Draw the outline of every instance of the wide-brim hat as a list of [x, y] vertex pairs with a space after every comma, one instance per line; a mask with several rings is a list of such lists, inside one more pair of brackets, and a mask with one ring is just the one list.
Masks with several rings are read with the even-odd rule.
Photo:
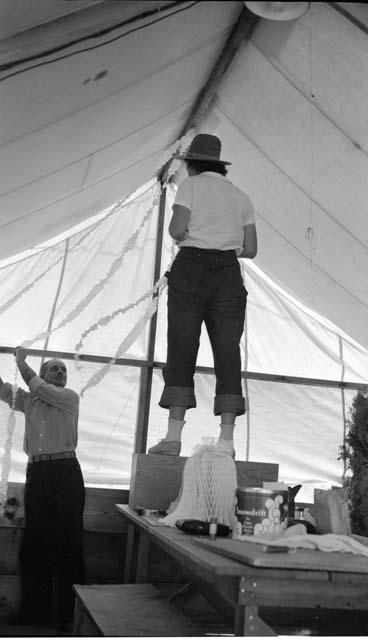
[[198, 134], [193, 139], [186, 152], [182, 153], [178, 153], [174, 155], [174, 158], [186, 160], [210, 161], [226, 165], [233, 164], [230, 162], [220, 159], [221, 151], [221, 140], [216, 136], [208, 134]]

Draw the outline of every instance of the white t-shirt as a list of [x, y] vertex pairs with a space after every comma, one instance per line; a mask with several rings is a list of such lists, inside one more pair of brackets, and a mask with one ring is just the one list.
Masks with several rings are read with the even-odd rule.
[[186, 178], [180, 183], [174, 204], [181, 205], [189, 209], [191, 213], [188, 224], [188, 231], [184, 240], [179, 243], [179, 247], [192, 246], [205, 249], [236, 250], [242, 249], [244, 234], [244, 226], [255, 223], [254, 209], [251, 201], [247, 195], [231, 183], [226, 177], [214, 172], [204, 172], [198, 175]]

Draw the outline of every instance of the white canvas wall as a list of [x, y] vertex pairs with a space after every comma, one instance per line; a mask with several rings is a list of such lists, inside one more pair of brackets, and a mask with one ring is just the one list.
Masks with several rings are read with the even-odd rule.
[[[227, 70], [210, 109], [198, 130], [221, 136], [224, 157], [233, 162], [228, 177], [254, 201], [260, 249], [254, 262], [244, 263], [244, 277], [248, 290], [247, 343], [242, 344], [244, 367], [254, 372], [366, 383], [368, 376], [367, 291], [365, 279], [368, 263], [367, 182], [367, 37], [364, 29], [337, 11], [340, 5], [367, 26], [368, 16], [363, 3], [314, 3], [303, 18], [285, 23], [262, 20]], [[0, 71], [1, 129], [0, 152], [0, 259], [34, 247], [105, 210], [156, 175], [182, 129], [244, 5], [240, 2], [191, 2], [169, 16], [164, 2], [109, 3], [85, 0], [80, 20], [71, 3], [28, 1], [24, 11], [16, 1], [1, 5], [0, 62], [13, 61], [28, 55], [30, 43], [41, 51], [54, 37], [65, 46], [62, 57], [53, 54]], [[53, 328], [62, 325], [47, 340], [40, 338], [32, 346], [73, 352], [85, 331], [105, 316], [128, 306], [129, 310], [88, 334], [82, 349], [91, 354], [111, 356], [144, 312], [145, 302], [130, 307], [152, 287], [157, 209], [143, 222], [154, 196], [151, 189], [132, 205], [64, 241], [0, 269], [0, 344], [12, 346], [46, 332], [52, 315]], [[344, 402], [349, 407], [353, 393], [334, 389], [248, 380], [250, 415], [238, 422], [236, 446], [239, 455], [279, 462], [282, 478], [337, 482], [342, 470], [337, 454], [343, 438]], [[104, 482], [128, 480], [133, 447], [139, 383], [139, 367], [113, 367], [111, 373], [82, 397], [79, 454], [87, 479]], [[198, 410], [189, 412], [182, 451], [188, 455], [205, 428], [209, 435], [217, 431], [217, 420], [212, 415], [213, 377], [205, 373], [197, 376]], [[131, 34], [129, 24], [114, 31], [115, 39], [97, 35], [88, 51], [82, 42], [69, 47], [72, 38], [93, 25], [122, 22], [160, 4], [159, 20], [138, 17]], [[157, 406], [163, 380], [159, 370], [154, 375], [148, 445], [163, 433], [167, 414]], [[70, 382], [78, 391], [101, 366], [69, 362]], [[163, 363], [166, 353], [165, 292], [159, 310], [155, 359]], [[22, 426], [18, 420], [12, 479], [23, 478], [25, 458], [21, 452]], [[124, 355], [139, 361], [147, 356], [147, 326]], [[12, 379], [15, 367], [10, 355], [0, 355], [0, 375]], [[204, 333], [198, 363], [211, 367], [213, 359]], [[173, 257], [166, 219], [162, 272]], [[4, 441], [7, 409], [1, 406], [0, 438]], [[119, 262], [127, 242], [133, 237], [133, 246]], [[64, 13], [74, 13], [63, 23]]]
[[[90, 227], [46, 250], [0, 270], [0, 287], [4, 294], [0, 322], [0, 330], [4, 343], [15, 346], [29, 340], [33, 348], [43, 349], [46, 337], [35, 338], [47, 330], [57, 291], [56, 309], [52, 319], [53, 332], [48, 338], [48, 349], [74, 353], [82, 336], [87, 336], [78, 352], [113, 357], [125, 336], [130, 332], [147, 308], [150, 297], [137, 305], [137, 301], [152, 289], [157, 217], [157, 188], [154, 184], [134, 200]], [[338, 458], [343, 439], [343, 404], [340, 390], [249, 379], [243, 388], [249, 399], [249, 414], [238, 419], [235, 439], [238, 457], [280, 463], [280, 478], [289, 482], [320, 483], [337, 483], [341, 480], [342, 466]], [[364, 383], [368, 365], [368, 352], [334, 325], [302, 306], [277, 286], [251, 261], [241, 261], [248, 293], [247, 321], [242, 347], [243, 367], [251, 372]], [[140, 367], [114, 365], [99, 384], [87, 389], [81, 398], [78, 454], [87, 483], [129, 483], [137, 413]], [[196, 374], [197, 409], [188, 411], [183, 443], [183, 454], [189, 456], [202, 437], [217, 436], [219, 420], [213, 416], [214, 376], [210, 374]], [[148, 446], [164, 433], [168, 413], [157, 406], [163, 385], [161, 369], [154, 374], [148, 438]], [[68, 360], [69, 385], [79, 393], [87, 385], [93, 375], [102, 369], [102, 364]], [[11, 480], [22, 480], [26, 459], [22, 451], [23, 417], [17, 417]], [[155, 361], [166, 362], [166, 289], [159, 303]], [[174, 247], [166, 231], [175, 191], [171, 188], [168, 193], [162, 266], [163, 274], [174, 256]], [[146, 359], [148, 324], [123, 356], [139, 361]], [[205, 329], [203, 329], [198, 365], [213, 367], [212, 355]], [[13, 355], [3, 354], [0, 358], [1, 377], [13, 382], [15, 371]], [[8, 408], [1, 405], [1, 444], [4, 440]], [[38, 371], [40, 360], [32, 357], [29, 363]], [[345, 403], [349, 406], [353, 393], [345, 391]]]

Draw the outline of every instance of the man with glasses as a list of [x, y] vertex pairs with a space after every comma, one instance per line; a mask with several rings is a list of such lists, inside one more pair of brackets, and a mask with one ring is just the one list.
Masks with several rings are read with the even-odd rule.
[[[39, 377], [26, 362], [27, 351], [19, 346], [15, 352], [17, 366], [30, 391], [18, 388], [15, 400], [15, 409], [25, 414], [24, 450], [28, 456], [24, 501], [25, 507], [25, 528], [20, 550], [20, 565], [22, 589], [21, 609], [13, 623], [25, 625], [51, 622], [54, 583], [57, 607], [56, 614], [57, 625], [64, 630], [69, 630], [73, 619], [74, 601], [72, 584], [84, 582], [83, 543], [83, 516], [85, 493], [83, 478], [75, 452], [78, 436], [79, 395], [66, 387], [67, 371], [64, 362], [58, 359], [52, 359], [42, 364]], [[12, 406], [12, 386], [0, 379], [0, 398]]]

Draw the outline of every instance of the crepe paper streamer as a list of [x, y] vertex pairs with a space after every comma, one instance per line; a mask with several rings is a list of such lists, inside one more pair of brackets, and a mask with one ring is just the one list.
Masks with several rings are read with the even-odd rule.
[[[164, 167], [170, 160], [176, 152], [180, 152], [182, 153], [186, 151], [190, 144], [195, 134], [195, 129], [191, 127], [185, 135], [178, 139], [166, 150], [161, 158], [158, 166], [154, 173], [155, 176], [158, 176]], [[169, 181], [170, 177], [176, 173], [181, 165], [181, 161], [175, 158], [168, 169], [166, 180], [164, 186], [166, 186]]]
[[48, 332], [42, 332], [32, 339], [24, 341], [22, 345], [23, 347], [28, 348], [37, 341], [44, 340], [60, 329], [64, 327], [78, 317], [100, 292], [104, 287], [106, 283], [119, 269], [127, 253], [134, 248], [136, 242], [140, 232], [152, 214], [158, 202], [158, 198], [156, 193], [152, 205], [148, 210], [137, 230], [132, 235], [128, 240], [121, 254], [113, 262], [108, 272], [87, 294], [67, 315], [59, 324]]
[[101, 327], [107, 326], [116, 316], [125, 314], [130, 310], [142, 303], [144, 301], [152, 297], [152, 291], [148, 291], [148, 292], [144, 294], [136, 301], [131, 303], [124, 307], [117, 309], [110, 314], [103, 316], [82, 333], [80, 340], [75, 347], [76, 352], [75, 357], [77, 357], [83, 346], [84, 342], [88, 335], [96, 331]]
[[[135, 200], [142, 196], [143, 194], [137, 195], [135, 199], [129, 200], [132, 196], [138, 189], [134, 189], [125, 196], [115, 203], [109, 211], [99, 220], [90, 227], [85, 235], [77, 244], [71, 249], [69, 253], [71, 253], [79, 243], [85, 239], [89, 234], [96, 230], [96, 228], [104, 223], [109, 218], [121, 212], [122, 209], [130, 204]], [[161, 188], [159, 184], [155, 186], [159, 189], [158, 195], [156, 192], [155, 197], [159, 196], [161, 192]], [[151, 186], [147, 191], [151, 188]]]
[[20, 298], [34, 287], [36, 283], [42, 279], [48, 273], [60, 263], [63, 258], [62, 256], [59, 258], [42, 273], [37, 276], [33, 281], [29, 283], [0, 307], [0, 315], [6, 311], [12, 307]]
[[187, 460], [184, 467], [182, 483], [178, 498], [169, 508], [170, 513], [159, 521], [174, 528], [177, 520], [193, 519], [207, 521], [212, 517], [216, 517], [219, 523], [232, 527], [234, 523], [237, 481], [237, 477], [235, 463], [228, 450], [224, 449], [219, 443], [214, 443], [214, 438], [203, 438], [201, 445], [197, 446], [193, 454]]
[[157, 309], [158, 303], [158, 297], [155, 297], [151, 302], [144, 314], [125, 338], [119, 347], [114, 357], [89, 379], [81, 391], [81, 398], [87, 389], [99, 384], [109, 371], [111, 367], [115, 363], [117, 359], [121, 358], [134, 342], [152, 316], [153, 316]]
[[[23, 295], [27, 293], [54, 268], [63, 260], [63, 256], [60, 256], [56, 261], [40, 274], [31, 282], [24, 287], [16, 294], [1, 306], [0, 307], [0, 314], [1, 314], [10, 309]], [[73, 246], [70, 250], [69, 253], [73, 252], [86, 238], [94, 229], [100, 222], [100, 221], [87, 231]]]
[[[64, 259], [62, 255], [58, 259], [43, 272], [36, 277], [33, 281], [29, 283], [0, 307], [0, 314], [1, 314], [8, 310], [24, 295], [34, 288], [33, 287]], [[71, 253], [100, 225], [109, 217], [120, 212], [124, 205], [126, 206], [131, 203], [126, 201], [131, 197], [136, 189], [134, 189], [126, 196], [118, 201], [107, 214], [103, 218], [92, 225], [82, 237], [78, 239], [68, 253]], [[53, 333], [42, 332], [32, 340], [27, 340], [21, 345], [28, 349], [32, 344], [38, 340], [43, 340], [49, 337]], [[161, 192], [161, 188], [159, 185], [159, 193], [155, 195], [154, 204], [157, 204], [158, 198]], [[63, 325], [58, 326], [52, 330], [55, 331]]]
[[[16, 425], [16, 419], [14, 410], [15, 406], [17, 391], [18, 387], [15, 383], [12, 387], [12, 407], [8, 418], [7, 429], [7, 437], [4, 446], [4, 452], [2, 460], [0, 483], [0, 513], [2, 517], [3, 515], [7, 498], [8, 480], [11, 467], [11, 454], [13, 433]], [[15, 380], [17, 376], [17, 371], [16, 369]]]
[[[108, 273], [89, 293], [68, 315], [58, 326], [48, 332], [42, 332], [32, 339], [23, 341], [22, 346], [28, 348], [37, 341], [48, 338], [54, 332], [74, 319], [93, 299], [103, 287], [106, 282], [118, 269], [126, 253], [133, 248], [139, 233], [157, 205], [162, 190], [161, 185], [157, 185], [157, 189], [153, 199], [153, 203], [143, 219], [138, 229], [131, 237], [126, 244], [123, 252], [120, 257], [115, 260]], [[153, 298], [150, 305], [143, 316], [121, 344], [116, 355], [103, 369], [90, 379], [82, 390], [81, 395], [91, 386], [96, 385], [106, 374], [115, 360], [123, 355], [136, 338], [157, 309], [160, 292], [167, 284], [167, 280], [164, 275], [154, 286], [151, 292], [147, 292], [140, 300], [127, 307], [136, 306], [141, 301], [158, 292], [157, 296]], [[9, 415], [7, 427], [7, 437], [4, 447], [4, 452], [1, 466], [0, 485], [0, 514], [3, 514], [7, 496], [8, 479], [11, 467], [11, 459], [12, 439], [16, 423], [14, 408], [18, 388], [16, 384], [17, 372], [16, 368], [15, 383], [12, 387], [12, 408]], [[53, 268], [63, 259], [60, 257], [32, 282], [27, 285], [0, 308], [0, 313], [7, 310], [23, 295], [27, 292]], [[85, 234], [81, 236], [70, 250], [73, 251], [108, 217], [119, 212], [129, 196], [123, 198], [114, 205], [110, 212], [99, 221], [90, 227]], [[91, 330], [96, 330], [96, 325], [92, 325]], [[79, 356], [77, 352], [74, 357], [77, 361]], [[96, 324], [103, 324], [104, 318]], [[85, 335], [85, 331], [82, 335], [82, 342]], [[115, 314], [123, 310], [117, 310]], [[106, 322], [110, 321], [106, 317]]]
[[107, 363], [89, 379], [81, 391], [81, 398], [87, 389], [99, 384], [109, 371], [111, 367], [115, 363], [118, 358], [121, 358], [134, 342], [145, 326], [157, 310], [159, 298], [163, 290], [167, 284], [167, 279], [164, 274], [156, 283], [153, 288], [153, 293], [157, 295], [152, 299], [150, 304], [143, 315], [121, 343], [114, 357]]
[[82, 333], [80, 340], [75, 347], [76, 352], [74, 357], [77, 359], [87, 336], [99, 329], [101, 327], [106, 326], [118, 315], [122, 315], [140, 304], [146, 300], [151, 298], [160, 289], [166, 285], [168, 279], [164, 276], [154, 285], [153, 289], [148, 291], [135, 301], [121, 308], [117, 309], [110, 314], [103, 316]]
[[[100, 225], [109, 217], [120, 212], [124, 205], [128, 205], [127, 201], [133, 194], [136, 190], [134, 189], [126, 196], [118, 201], [104, 217], [89, 227], [85, 234], [80, 237], [70, 249], [69, 253], [74, 252], [77, 247]], [[37, 282], [38, 282], [63, 260], [63, 256], [61, 256], [42, 273], [35, 278], [32, 282], [28, 283], [25, 287], [6, 302], [0, 307], [0, 314], [2, 314], [14, 305], [22, 296], [33, 288]]]
[[174, 159], [170, 165], [168, 169], [167, 174], [165, 185], [169, 183], [171, 178], [179, 171], [181, 164], [181, 160], [177, 159]]

